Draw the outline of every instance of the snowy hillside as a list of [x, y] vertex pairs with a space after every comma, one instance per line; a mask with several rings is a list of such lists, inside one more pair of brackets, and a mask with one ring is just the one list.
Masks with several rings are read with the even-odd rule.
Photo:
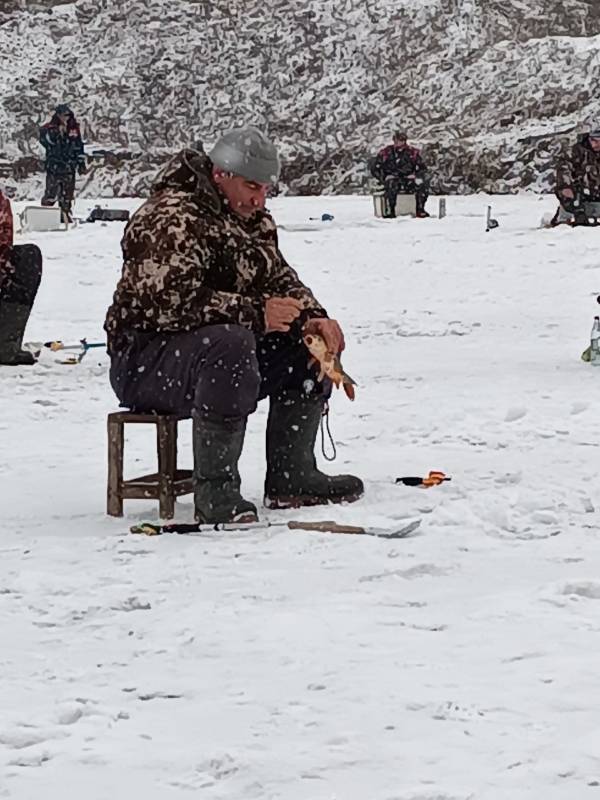
[[[0, 383], [0, 487], [3, 515], [0, 548], [0, 797], [15, 800], [451, 800], [595, 800], [600, 790], [598, 693], [600, 578], [598, 370], [578, 359], [589, 334], [600, 284], [597, 230], [537, 229], [540, 217], [554, 208], [552, 197], [502, 197], [493, 201], [500, 228], [484, 233], [485, 197], [449, 198], [446, 220], [375, 220], [367, 197], [277, 198], [272, 204], [284, 253], [343, 325], [348, 343], [343, 363], [359, 383], [354, 404], [337, 391], [332, 400], [332, 428], [338, 443], [337, 469], [364, 477], [365, 498], [349, 507], [261, 513], [264, 519], [322, 519], [394, 527], [402, 517], [422, 516], [420, 534], [398, 542], [271, 529], [241, 533], [146, 539], [128, 535], [129, 525], [157, 514], [153, 501], [127, 501], [124, 520], [105, 517], [106, 414], [117, 407], [108, 382], [106, 355], [93, 350], [79, 366], [64, 366], [48, 350], [35, 368], [2, 368]], [[27, 332], [28, 340], [97, 338], [120, 268], [120, 223], [35, 236], [44, 253], [45, 273]], [[265, 402], [250, 421], [241, 467], [244, 493], [259, 504], [264, 470]], [[141, 426], [127, 437], [126, 476], [154, 469], [154, 433]], [[394, 485], [395, 476], [424, 473], [444, 469], [453, 481], [429, 490]], [[180, 464], [191, 463], [190, 424], [181, 423]], [[178, 503], [177, 518], [192, 520], [191, 496]], [[336, 217], [330, 224], [309, 221], [326, 210]]]
[[25, 182], [37, 167], [36, 129], [59, 99], [71, 102], [84, 123], [87, 141], [133, 158], [97, 167], [87, 180], [86, 195], [143, 193], [157, 164], [166, 154], [198, 139], [209, 142], [223, 129], [241, 122], [260, 124], [282, 143], [286, 159], [283, 188], [296, 193], [356, 191], [365, 186], [365, 158], [388, 141], [391, 127], [407, 126], [414, 140], [423, 145], [437, 175], [436, 189], [446, 192], [514, 190], [519, 185], [548, 189], [556, 152], [574, 137], [571, 129], [600, 115], [596, 89], [600, 71], [600, 5], [582, 0], [396, 0], [215, 0], [80, 0], [62, 5], [42, 0], [3, 0], [0, 4], [0, 45], [4, 61], [12, 65], [0, 75], [3, 102], [0, 114], [0, 173]]

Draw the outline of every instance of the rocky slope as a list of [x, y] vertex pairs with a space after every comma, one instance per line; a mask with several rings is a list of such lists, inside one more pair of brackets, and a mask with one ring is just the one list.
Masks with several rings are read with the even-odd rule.
[[281, 190], [297, 193], [362, 191], [367, 184], [366, 158], [389, 140], [392, 127], [406, 126], [433, 166], [435, 190], [442, 192], [513, 191], [520, 187], [550, 190], [555, 157], [589, 121], [600, 120], [600, 103], [596, 91], [600, 70], [600, 3], [589, 0], [289, 0], [97, 0], [60, 4], [50, 0], [0, 0], [0, 46], [11, 67], [0, 75], [3, 102], [0, 111], [0, 178], [23, 193], [35, 192], [40, 181], [37, 128], [57, 101], [71, 102], [83, 124], [89, 152], [99, 147], [118, 153], [118, 158], [98, 158], [82, 187], [87, 194], [143, 194], [158, 164], [175, 150], [199, 140], [209, 143], [224, 129], [240, 123], [255, 123], [269, 131], [281, 145], [286, 163]]

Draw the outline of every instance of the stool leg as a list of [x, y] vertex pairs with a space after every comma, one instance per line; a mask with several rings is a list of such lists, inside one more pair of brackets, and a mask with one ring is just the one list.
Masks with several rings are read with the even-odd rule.
[[176, 472], [177, 450], [177, 420], [159, 418], [157, 425], [157, 440], [159, 483], [159, 514], [162, 519], [172, 519], [174, 515], [175, 498], [174, 489], [174, 484]]
[[123, 517], [123, 468], [124, 446], [124, 423], [118, 422], [108, 420], [108, 470], [107, 493], [107, 514], [112, 516]]

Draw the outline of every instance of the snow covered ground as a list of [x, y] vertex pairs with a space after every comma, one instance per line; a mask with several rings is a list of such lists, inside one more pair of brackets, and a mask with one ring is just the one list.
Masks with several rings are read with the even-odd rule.
[[[421, 534], [399, 542], [272, 529], [244, 534], [144, 539], [126, 533], [134, 521], [157, 517], [153, 502], [129, 501], [123, 521], [105, 517], [105, 417], [116, 405], [108, 383], [106, 355], [93, 350], [79, 366], [63, 366], [48, 352], [34, 369], [0, 368], [0, 490], [3, 519], [0, 545], [0, 797], [18, 800], [166, 800], [191, 797], [221, 800], [579, 800], [600, 797], [600, 527], [598, 372], [578, 359], [589, 335], [600, 285], [600, 233], [594, 230], [539, 230], [540, 216], [553, 209], [552, 197], [493, 197], [499, 229], [484, 233], [485, 196], [449, 198], [446, 220], [374, 220], [368, 198], [283, 198], [272, 202], [285, 254], [347, 332], [346, 368], [359, 384], [354, 405], [340, 391], [332, 401], [332, 426], [340, 454], [334, 468], [354, 471], [366, 480], [365, 500], [347, 507], [263, 515], [271, 519], [325, 519], [393, 527], [395, 518], [422, 515]], [[29, 237], [43, 248], [46, 271], [26, 339], [97, 340], [118, 274], [121, 225], [115, 223]], [[252, 418], [242, 466], [245, 493], [261, 501], [265, 406]], [[128, 471], [151, 471], [155, 449], [150, 430], [137, 430], [126, 446]], [[395, 486], [395, 476], [445, 470], [454, 480], [431, 491]], [[182, 425], [181, 462], [190, 464], [189, 425]], [[192, 519], [191, 497], [178, 504], [178, 519]], [[324, 212], [335, 214], [334, 222], [309, 221]]]

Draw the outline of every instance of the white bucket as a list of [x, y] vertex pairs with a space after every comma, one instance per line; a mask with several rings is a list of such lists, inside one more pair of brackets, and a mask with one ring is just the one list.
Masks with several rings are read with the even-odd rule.
[[[416, 216], [416, 199], [414, 195], [410, 194], [398, 194], [396, 201], [396, 216]], [[387, 215], [388, 211], [388, 200], [383, 192], [373, 193], [374, 213], [375, 217], [383, 217]]]
[[67, 226], [62, 220], [62, 213], [60, 208], [37, 206], [26, 206], [20, 214], [21, 232], [43, 232], [50, 231], [65, 230]]

